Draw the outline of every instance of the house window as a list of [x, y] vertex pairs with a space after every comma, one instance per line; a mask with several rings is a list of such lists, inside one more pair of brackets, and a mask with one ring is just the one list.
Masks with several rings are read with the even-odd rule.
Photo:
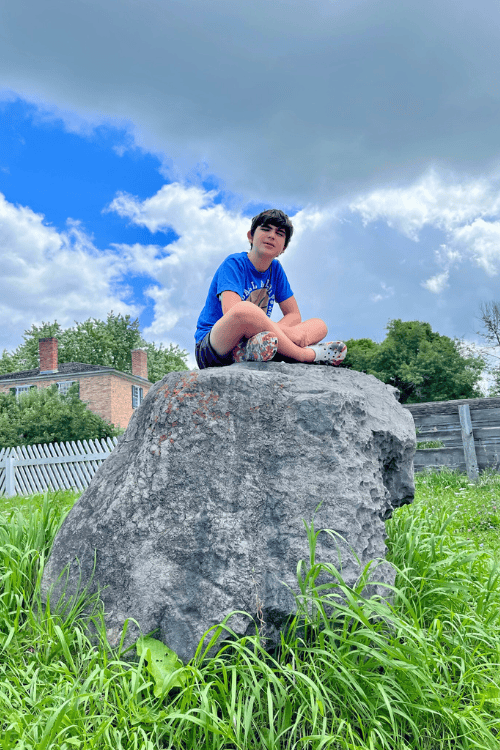
[[57, 383], [58, 390], [61, 395], [66, 395], [71, 387], [73, 385], [79, 381], [61, 381]]
[[32, 385], [22, 385], [20, 386], [11, 387], [10, 392], [15, 394], [18, 398], [21, 394], [28, 393], [32, 388], [36, 388], [36, 386]]
[[132, 385], [132, 408], [136, 408], [142, 403], [143, 399], [143, 389], [144, 388]]

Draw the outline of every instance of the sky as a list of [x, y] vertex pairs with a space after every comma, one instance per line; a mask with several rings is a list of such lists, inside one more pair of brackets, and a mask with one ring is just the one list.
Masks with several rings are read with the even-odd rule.
[[500, 5], [497, 1], [319, 0], [172, 0], [4, 0], [0, 9], [0, 350], [18, 347], [24, 331], [34, 323], [58, 321], [64, 328], [89, 317], [104, 318], [111, 311], [139, 318], [145, 339], [186, 349], [194, 367], [194, 331], [213, 273], [228, 254], [248, 250], [247, 234], [252, 216], [266, 208], [279, 207], [291, 216], [296, 233], [281, 259], [303, 316], [324, 318], [331, 339], [368, 338], [382, 342], [390, 319], [427, 321], [440, 334], [478, 342], [480, 303], [499, 301], [500, 241]]

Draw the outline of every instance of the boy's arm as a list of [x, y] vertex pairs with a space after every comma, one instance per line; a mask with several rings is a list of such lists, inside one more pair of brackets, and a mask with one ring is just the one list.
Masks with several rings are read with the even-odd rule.
[[294, 296], [292, 296], [278, 304], [284, 316], [277, 324], [283, 329], [291, 328], [301, 323], [301, 316], [297, 302]]
[[304, 326], [300, 325], [302, 320], [298, 305], [293, 295], [279, 304], [284, 316], [277, 324], [283, 331], [290, 340], [298, 346], [303, 347], [310, 343], [308, 330], [304, 330]]
[[221, 295], [221, 303], [223, 315], [227, 313], [229, 309], [239, 302], [242, 301], [240, 295], [235, 292], [231, 291], [224, 291]]

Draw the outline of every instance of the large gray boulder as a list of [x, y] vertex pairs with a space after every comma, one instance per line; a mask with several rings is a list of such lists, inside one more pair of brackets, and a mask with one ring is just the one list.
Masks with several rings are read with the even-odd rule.
[[[129, 624], [128, 642], [151, 631], [185, 660], [192, 657], [202, 634], [234, 610], [260, 615], [271, 643], [281, 623], [295, 610], [297, 561], [310, 557], [303, 521], [314, 520], [315, 528], [331, 529], [346, 540], [336, 542], [325, 532], [318, 536], [316, 560], [341, 565], [344, 580], [353, 585], [365, 564], [386, 554], [384, 522], [395, 508], [412, 500], [415, 432], [412, 415], [398, 404], [395, 390], [369, 375], [333, 367], [270, 362], [237, 364], [228, 367], [169, 374], [152, 388], [131, 421], [125, 435], [68, 516], [58, 534], [43, 579], [43, 592], [74, 594], [82, 584], [101, 591], [110, 643], [118, 644], [124, 620], [132, 617], [139, 625]], [[228, 623], [239, 634], [256, 627], [249, 617], [238, 613]], [[393, 583], [392, 568], [385, 562], [376, 571], [377, 581]], [[63, 585], [59, 577], [67, 565], [70, 574]], [[359, 556], [361, 568], [350, 548]]]

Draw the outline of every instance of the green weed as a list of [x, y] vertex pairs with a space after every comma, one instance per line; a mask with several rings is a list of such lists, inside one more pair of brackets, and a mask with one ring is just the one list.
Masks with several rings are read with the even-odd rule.
[[444, 443], [439, 440], [427, 440], [425, 441], [420, 441], [416, 443], [416, 449], [433, 449], [440, 448], [444, 447]]
[[414, 507], [426, 508], [432, 514], [438, 512], [444, 514], [448, 520], [448, 533], [461, 536], [475, 549], [482, 549], [497, 558], [500, 552], [500, 474], [490, 471], [486, 471], [480, 474], [478, 481], [472, 483], [466, 475], [454, 471], [445, 470], [438, 472], [422, 472], [417, 477], [417, 502]]

